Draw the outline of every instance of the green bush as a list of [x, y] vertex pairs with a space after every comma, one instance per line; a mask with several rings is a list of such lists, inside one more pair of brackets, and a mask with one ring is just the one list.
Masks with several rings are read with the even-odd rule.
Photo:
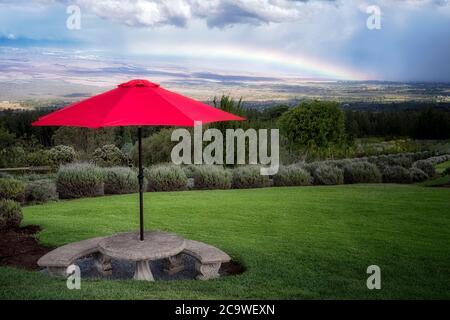
[[2, 199], [0, 202], [0, 229], [5, 229], [10, 228], [19, 227], [23, 217], [22, 215], [22, 211], [21, 207], [19, 203], [12, 200], [8, 200]]
[[411, 159], [406, 156], [402, 155], [403, 156], [393, 156], [389, 157], [388, 164], [391, 166], [400, 166], [405, 168], [409, 168], [411, 167], [413, 162], [412, 159]]
[[50, 152], [46, 150], [38, 150], [27, 155], [27, 162], [28, 166], [32, 166], [36, 167], [43, 166], [49, 166], [53, 165], [53, 162], [50, 156]]
[[[144, 166], [149, 167], [156, 164], [167, 163], [171, 161], [171, 152], [173, 148], [177, 143], [171, 141], [171, 137], [173, 129], [165, 128], [154, 134], [142, 140], [143, 159]], [[138, 144], [136, 143], [131, 151], [131, 155], [133, 162], [137, 167], [138, 163]]]
[[41, 180], [39, 181], [33, 181], [26, 184], [25, 189], [25, 199], [26, 203], [38, 203], [36, 204], [52, 201], [58, 200], [58, 195], [56, 189], [56, 185], [53, 181], [45, 180]]
[[92, 164], [82, 163], [75, 163], [62, 166], [59, 169], [56, 180], [57, 191], [61, 199], [66, 199], [88, 197], [99, 196], [104, 194], [104, 187], [103, 178], [104, 174], [102, 169]]
[[237, 189], [250, 188], [255, 188], [266, 187], [270, 185], [269, 177], [265, 175], [261, 175], [259, 166], [247, 165], [249, 166], [243, 166], [233, 169], [232, 180], [232, 187]]
[[12, 146], [5, 148], [0, 148], [0, 166], [3, 167], [17, 167], [26, 166], [27, 164], [27, 154], [23, 147], [19, 145], [15, 145], [17, 146]]
[[403, 167], [399, 166], [386, 166], [383, 170], [383, 182], [388, 183], [410, 183], [412, 182], [412, 178], [409, 170]]
[[119, 148], [112, 144], [108, 144], [96, 149], [92, 155], [92, 159], [93, 163], [99, 166], [104, 167], [109, 167], [126, 165], [128, 161], [127, 162], [127, 157]]
[[13, 200], [19, 202], [23, 202], [24, 198], [24, 186], [22, 182], [18, 180], [12, 179], [8, 179], [0, 178], [0, 199], [6, 199]]
[[447, 167], [447, 169], [446, 167], [442, 173], [444, 176], [450, 176], [450, 167]]
[[345, 159], [337, 160], [325, 161], [322, 163], [333, 166], [337, 166], [339, 168], [343, 169], [346, 165], [350, 164], [355, 161], [357, 161], [357, 158], [353, 159]]
[[432, 161], [424, 160], [419, 160], [415, 162], [414, 161], [413, 167], [419, 168], [420, 169], [424, 172], [430, 177], [433, 177], [435, 173], [435, 169], [434, 164]]
[[188, 179], [182, 168], [179, 166], [169, 164], [167, 165], [156, 165], [149, 168], [144, 171], [148, 184], [147, 191], [170, 191], [185, 190], [187, 187], [187, 183]]
[[194, 189], [227, 189], [231, 188], [231, 173], [227, 170], [220, 166], [208, 165], [203, 165], [199, 166], [189, 166], [187, 170], [190, 172], [190, 177], [194, 178]]
[[273, 176], [273, 181], [275, 186], [302, 186], [311, 184], [311, 176], [308, 171], [298, 166], [280, 166], [278, 173]]
[[377, 166], [371, 163], [362, 161], [353, 162], [344, 166], [344, 182], [349, 184], [354, 183], [380, 183], [382, 180], [382, 176]]
[[338, 167], [324, 164], [320, 164], [315, 168], [313, 175], [313, 183], [319, 185], [339, 185], [344, 183], [344, 175], [343, 170]]
[[[129, 168], [125, 167], [112, 167], [104, 169], [104, 194], [124, 194], [138, 192], [139, 190], [139, 185], [137, 176], [137, 172]], [[145, 185], [144, 188], [145, 191]]]
[[409, 169], [409, 171], [412, 183], [413, 182], [421, 182], [426, 180], [429, 178], [427, 174], [420, 169], [415, 167], [413, 167]]
[[194, 175], [196, 168], [201, 166], [198, 166], [190, 164], [191, 165], [186, 165], [182, 166], [182, 168], [188, 178], [194, 178]]
[[71, 163], [75, 160], [76, 156], [76, 153], [73, 147], [69, 146], [61, 145], [60, 145], [53, 147], [49, 152], [50, 160], [51, 158], [53, 165], [57, 166], [65, 164]]

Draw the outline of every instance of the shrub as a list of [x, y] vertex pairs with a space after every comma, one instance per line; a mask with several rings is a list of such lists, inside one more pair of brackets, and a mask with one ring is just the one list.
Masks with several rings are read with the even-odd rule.
[[187, 187], [187, 177], [182, 168], [178, 166], [172, 165], [157, 165], [149, 168], [144, 171], [148, 184], [147, 191], [168, 191], [185, 190]]
[[413, 162], [412, 161], [411, 159], [405, 156], [391, 156], [390, 158], [389, 156], [388, 164], [392, 166], [400, 166], [405, 168], [409, 168], [411, 167]]
[[335, 166], [327, 165], [318, 165], [313, 174], [313, 178], [314, 184], [323, 185], [338, 185], [344, 183], [344, 174], [343, 170]]
[[409, 169], [409, 171], [412, 183], [413, 182], [420, 182], [424, 181], [428, 179], [428, 175], [420, 169], [415, 167], [413, 167]]
[[46, 150], [38, 150], [27, 155], [27, 164], [30, 166], [36, 166], [34, 167], [43, 166], [49, 166], [53, 165], [53, 162], [50, 156], [50, 152]]
[[430, 177], [433, 177], [435, 173], [435, 169], [434, 165], [431, 161], [425, 160], [419, 160], [415, 162], [414, 162], [413, 166], [420, 169], [424, 172]]
[[12, 146], [5, 148], [0, 148], [0, 166], [3, 167], [18, 167], [27, 165], [27, 154], [23, 147], [19, 145], [14, 145], [16, 146]]
[[0, 199], [6, 199], [13, 200], [19, 202], [23, 202], [24, 198], [24, 187], [22, 182], [18, 180], [12, 179], [8, 179], [0, 178]]
[[191, 165], [188, 165], [182, 166], [182, 168], [188, 178], [194, 178], [194, 172], [196, 171], [197, 167], [201, 167], [199, 166], [198, 166], [190, 164]]
[[410, 183], [412, 182], [412, 178], [409, 170], [400, 166], [386, 166], [383, 170], [383, 182], [388, 183]]
[[[330, 165], [336, 166], [342, 169], [343, 168], [347, 165], [352, 163], [352, 160], [350, 159], [340, 159], [342, 160], [337, 160], [325, 162], [323, 163]], [[354, 160], [356, 160], [355, 158]]]
[[21, 207], [19, 203], [12, 200], [8, 200], [2, 199], [0, 202], [0, 229], [4, 229], [8, 228], [19, 227], [22, 220], [22, 211]]
[[76, 153], [73, 147], [69, 146], [61, 145], [60, 145], [53, 147], [49, 152], [50, 158], [55, 166], [71, 163], [75, 160], [76, 156]]
[[313, 162], [311, 163], [304, 164], [304, 168], [309, 171], [309, 172], [313, 178], [313, 184], [320, 185], [329, 185], [344, 184], [344, 171], [335, 165], [330, 164], [326, 164], [322, 162]]
[[450, 167], [447, 167], [447, 169], [446, 167], [442, 173], [444, 176], [450, 176]]
[[443, 155], [437, 156], [426, 159], [434, 165], [439, 164], [445, 162], [450, 159], [450, 155], [445, 154]]
[[58, 195], [62, 199], [66, 199], [86, 197], [99, 196], [104, 194], [103, 171], [102, 169], [94, 165], [85, 163], [77, 163], [61, 166], [57, 174], [56, 183]]
[[[139, 190], [139, 185], [137, 176], [137, 172], [129, 168], [125, 167], [113, 167], [109, 168], [104, 168], [104, 194], [122, 194], [138, 192]], [[145, 191], [145, 185], [144, 188]]]
[[108, 167], [126, 165], [128, 161], [127, 162], [127, 157], [119, 148], [112, 144], [108, 144], [96, 149], [92, 156], [92, 160], [96, 165], [104, 167]]
[[353, 162], [349, 164], [344, 167], [344, 179], [345, 183], [378, 183], [382, 181], [382, 177], [380, 172], [376, 165], [368, 162], [359, 161], [357, 162]]
[[231, 188], [232, 177], [229, 171], [220, 166], [208, 165], [204, 165], [200, 166], [189, 166], [187, 170], [191, 171], [191, 176], [194, 180], [194, 188], [199, 189], [227, 189]]
[[[154, 134], [142, 140], [143, 158], [143, 162], [145, 166], [149, 167], [153, 165], [162, 163], [166, 163], [171, 161], [171, 153], [173, 148], [177, 143], [171, 141], [171, 137], [173, 129], [165, 128]], [[133, 148], [131, 152], [131, 156], [134, 163], [137, 167], [138, 161], [138, 144], [136, 143]]]
[[56, 189], [56, 185], [53, 181], [45, 180], [41, 180], [39, 181], [33, 181], [26, 184], [25, 189], [25, 201], [28, 203], [44, 203], [50, 201], [54, 201], [58, 199], [58, 195]]
[[281, 166], [277, 174], [273, 176], [273, 181], [275, 186], [297, 186], [310, 185], [311, 181], [311, 175], [307, 170], [297, 166]]
[[257, 188], [269, 186], [270, 182], [269, 177], [265, 175], [261, 175], [259, 166], [254, 166], [248, 165], [250, 166], [244, 166], [233, 169], [232, 180], [232, 187], [240, 189], [243, 188]]

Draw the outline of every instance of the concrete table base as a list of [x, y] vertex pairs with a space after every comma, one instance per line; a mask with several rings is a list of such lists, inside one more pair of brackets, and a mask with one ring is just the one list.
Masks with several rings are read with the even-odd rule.
[[168, 258], [177, 255], [184, 250], [185, 244], [184, 239], [174, 234], [157, 231], [149, 231], [144, 233], [144, 240], [141, 241], [138, 233], [123, 233], [108, 237], [98, 243], [99, 250], [102, 254], [111, 258], [126, 260], [131, 261], [135, 261], [136, 265], [134, 279], [139, 280], [155, 281], [148, 264], [148, 261]]
[[148, 261], [138, 261], [136, 262], [135, 273], [133, 279], [135, 280], [154, 281], [154, 278], [149, 266]]

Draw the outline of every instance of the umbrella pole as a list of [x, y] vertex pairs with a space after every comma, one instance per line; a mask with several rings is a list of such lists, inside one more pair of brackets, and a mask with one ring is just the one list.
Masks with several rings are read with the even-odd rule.
[[144, 239], [144, 228], [143, 223], [144, 225], [143, 208], [143, 194], [144, 176], [142, 160], [142, 129], [140, 126], [138, 129], [138, 136], [139, 162], [139, 171], [138, 175], [139, 187], [140, 212], [140, 240], [143, 241]]

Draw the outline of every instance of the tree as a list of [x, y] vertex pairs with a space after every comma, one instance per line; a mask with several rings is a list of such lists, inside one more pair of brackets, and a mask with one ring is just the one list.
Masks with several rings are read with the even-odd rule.
[[105, 145], [110, 144], [114, 144], [115, 136], [115, 128], [90, 129], [86, 128], [68, 127], [60, 127], [55, 133], [53, 137], [55, 145], [63, 145], [72, 146], [76, 150], [82, 153], [87, 154], [92, 154], [94, 150]]
[[[176, 143], [171, 141], [171, 137], [173, 129], [165, 128], [154, 134], [149, 137], [143, 139], [142, 143], [143, 155], [143, 161], [145, 166], [150, 166], [154, 164], [169, 162], [171, 161], [171, 152]], [[138, 163], [138, 144], [136, 143], [133, 148], [132, 153], [132, 159], [135, 165], [139, 164]]]
[[[232, 97], [223, 94], [220, 100], [215, 97], [213, 101], [215, 107], [223, 111], [231, 113], [236, 115], [243, 116], [244, 114], [244, 110], [242, 106], [242, 98], [237, 103]], [[226, 122], [219, 122], [211, 124], [210, 127], [219, 129], [224, 135], [226, 129], [232, 129], [241, 128], [244, 124], [240, 121], [228, 121]]]
[[286, 112], [282, 115], [278, 123], [281, 133], [286, 137], [291, 148], [327, 148], [333, 145], [343, 145], [345, 142], [345, 125], [344, 114], [337, 102], [313, 101], [302, 103], [297, 107]]

